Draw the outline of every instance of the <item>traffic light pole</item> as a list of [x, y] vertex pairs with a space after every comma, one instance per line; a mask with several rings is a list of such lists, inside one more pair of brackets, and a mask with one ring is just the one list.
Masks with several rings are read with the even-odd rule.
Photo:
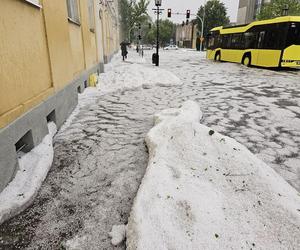
[[200, 51], [202, 51], [203, 47], [203, 42], [204, 28], [204, 17], [203, 19], [199, 16], [197, 14], [197, 18], [199, 18], [201, 22], [202, 25], [201, 32], [200, 47]]
[[[204, 32], [205, 17], [206, 7], [205, 9], [206, 5], [205, 3], [204, 6], [203, 14], [202, 25], [201, 37], [200, 46], [200, 50], [201, 52], [203, 48], [203, 44], [204, 36], [203, 38]], [[197, 16], [198, 18], [198, 15]]]

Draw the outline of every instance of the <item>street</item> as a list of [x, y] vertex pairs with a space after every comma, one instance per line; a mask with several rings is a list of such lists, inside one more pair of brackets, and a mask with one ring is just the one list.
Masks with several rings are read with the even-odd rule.
[[[172, 107], [177, 108], [186, 100], [194, 100], [199, 104], [203, 113], [202, 123], [225, 135], [234, 138], [271, 167], [296, 189], [300, 192], [300, 109], [299, 70], [277, 71], [258, 68], [248, 68], [238, 64], [213, 62], [205, 59], [205, 55], [196, 51], [181, 49], [177, 51], [161, 51], [160, 58], [161, 79], [150, 75], [152, 71], [151, 56], [152, 51], [146, 51], [143, 61], [133, 49], [129, 51], [127, 62], [122, 62], [118, 53], [106, 70], [110, 78], [105, 77], [107, 87], [111, 84], [121, 85], [112, 90], [94, 92], [79, 107], [70, 124], [59, 131], [54, 139], [54, 162], [49, 174], [32, 206], [16, 217], [0, 225], [0, 249], [57, 249], [61, 248], [80, 249], [126, 249], [124, 244], [118, 247], [111, 246], [109, 234], [113, 225], [127, 223], [132, 204], [148, 163], [148, 155], [144, 140], [146, 134], [153, 125], [153, 114], [157, 111]], [[134, 82], [136, 88], [121, 88], [127, 80]], [[165, 78], [175, 81], [177, 76], [182, 84], [170, 84]], [[101, 91], [101, 75], [99, 88]], [[165, 73], [171, 75], [166, 78]]]

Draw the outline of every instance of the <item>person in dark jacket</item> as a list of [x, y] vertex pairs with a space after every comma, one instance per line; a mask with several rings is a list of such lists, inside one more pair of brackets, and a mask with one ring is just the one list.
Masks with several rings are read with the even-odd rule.
[[127, 53], [128, 55], [127, 47], [128, 43], [127, 43], [124, 41], [120, 44], [121, 48], [121, 54], [124, 62], [125, 58], [127, 59]]

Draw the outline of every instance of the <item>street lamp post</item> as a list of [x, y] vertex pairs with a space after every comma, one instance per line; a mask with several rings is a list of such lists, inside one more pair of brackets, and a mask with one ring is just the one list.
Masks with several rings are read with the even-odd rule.
[[203, 38], [204, 32], [205, 16], [205, 12], [206, 8], [205, 10], [206, 4], [206, 0], [204, 3], [203, 18], [201, 18], [198, 14], [197, 16], [200, 20], [202, 25], [201, 32], [200, 48], [200, 51], [202, 51], [203, 47], [203, 42], [204, 36]]
[[155, 65], [158, 66], [159, 66], [159, 20], [160, 8], [162, 1], [163, 0], [155, 0], [155, 4], [157, 8], [156, 7], [157, 21], [157, 35], [156, 33], [157, 37], [155, 38], [157, 38], [156, 45], [156, 56]]

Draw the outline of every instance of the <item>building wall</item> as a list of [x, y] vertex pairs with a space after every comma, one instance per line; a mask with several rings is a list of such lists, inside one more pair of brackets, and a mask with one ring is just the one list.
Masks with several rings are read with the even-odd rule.
[[240, 0], [239, 2], [239, 6], [237, 19], [237, 23], [239, 24], [243, 24], [252, 22], [254, 20], [255, 12], [256, 0]]
[[258, 14], [260, 10], [263, 5], [271, 2], [271, 0], [240, 0], [239, 2], [239, 6], [237, 18], [237, 24], [245, 24], [250, 23], [255, 20], [256, 15]]
[[176, 42], [179, 47], [183, 47], [195, 49], [196, 47], [196, 43], [197, 37], [198, 37], [200, 32], [199, 32], [197, 24], [193, 21], [194, 22], [190, 22], [186, 25], [177, 25], [176, 28]]
[[120, 24], [118, 18], [118, 1], [116, 1], [111, 5], [102, 5], [99, 10], [100, 11], [100, 15], [102, 22], [102, 29], [103, 47], [102, 45], [104, 63], [106, 63], [111, 59], [112, 55], [118, 51], [119, 49], [120, 40], [119, 32], [120, 28]]
[[20, 115], [25, 112], [44, 99], [53, 93], [53, 83], [51, 77], [51, 73], [44, 22], [43, 12], [39, 9], [31, 6], [19, 0], [1, 0], [0, 17], [0, 86], [0, 128], [10, 123]]
[[84, 70], [85, 66], [84, 52], [83, 47], [83, 40], [81, 28], [80, 26], [72, 22], [69, 22], [69, 34], [70, 38], [71, 48], [73, 63], [73, 75], [74, 77]]
[[73, 68], [73, 62], [71, 46], [71, 42], [69, 32], [69, 23], [67, 19], [67, 9], [65, 1], [57, 0], [44, 0], [42, 4], [43, 4], [43, 10], [45, 19], [46, 35], [47, 33], [49, 52], [53, 83], [56, 92], [66, 86], [73, 78], [74, 69]]
[[104, 64], [104, 39], [103, 21], [102, 23], [103, 15], [102, 10], [100, 5], [96, 4], [96, 1], [98, 0], [94, 0], [95, 12], [95, 19], [96, 37], [96, 41], [97, 57], [97, 61], [101, 63], [102, 64]]
[[[25, 134], [30, 133], [31, 137], [30, 144], [31, 148], [39, 144], [48, 131], [47, 126], [47, 121], [52, 113], [56, 115], [51, 117], [58, 127], [62, 125], [75, 107], [78, 100], [77, 91], [81, 92], [88, 81], [90, 75], [97, 72], [103, 72], [104, 55], [109, 60], [117, 49], [119, 26], [117, 13], [111, 10], [117, 8], [117, 1], [110, 3], [105, 1], [101, 6], [98, 0], [93, 0], [95, 12], [91, 13], [95, 21], [95, 30], [90, 30], [88, 0], [78, 0], [79, 8], [80, 22], [76, 23], [69, 21], [66, 0], [39, 0], [42, 9], [24, 0], [0, 0], [0, 125], [0, 192], [13, 177], [18, 168], [17, 154], [15, 145]], [[101, 8], [105, 14], [100, 20], [99, 13]]]
[[83, 47], [85, 63], [85, 67], [86, 69], [91, 67], [96, 64], [97, 54], [95, 43], [96, 41], [95, 31], [92, 31], [91, 28], [89, 21], [89, 14], [88, 5], [86, 0], [85, 1], [81, 0], [80, 3], [81, 22], [81, 26], [83, 42]]

